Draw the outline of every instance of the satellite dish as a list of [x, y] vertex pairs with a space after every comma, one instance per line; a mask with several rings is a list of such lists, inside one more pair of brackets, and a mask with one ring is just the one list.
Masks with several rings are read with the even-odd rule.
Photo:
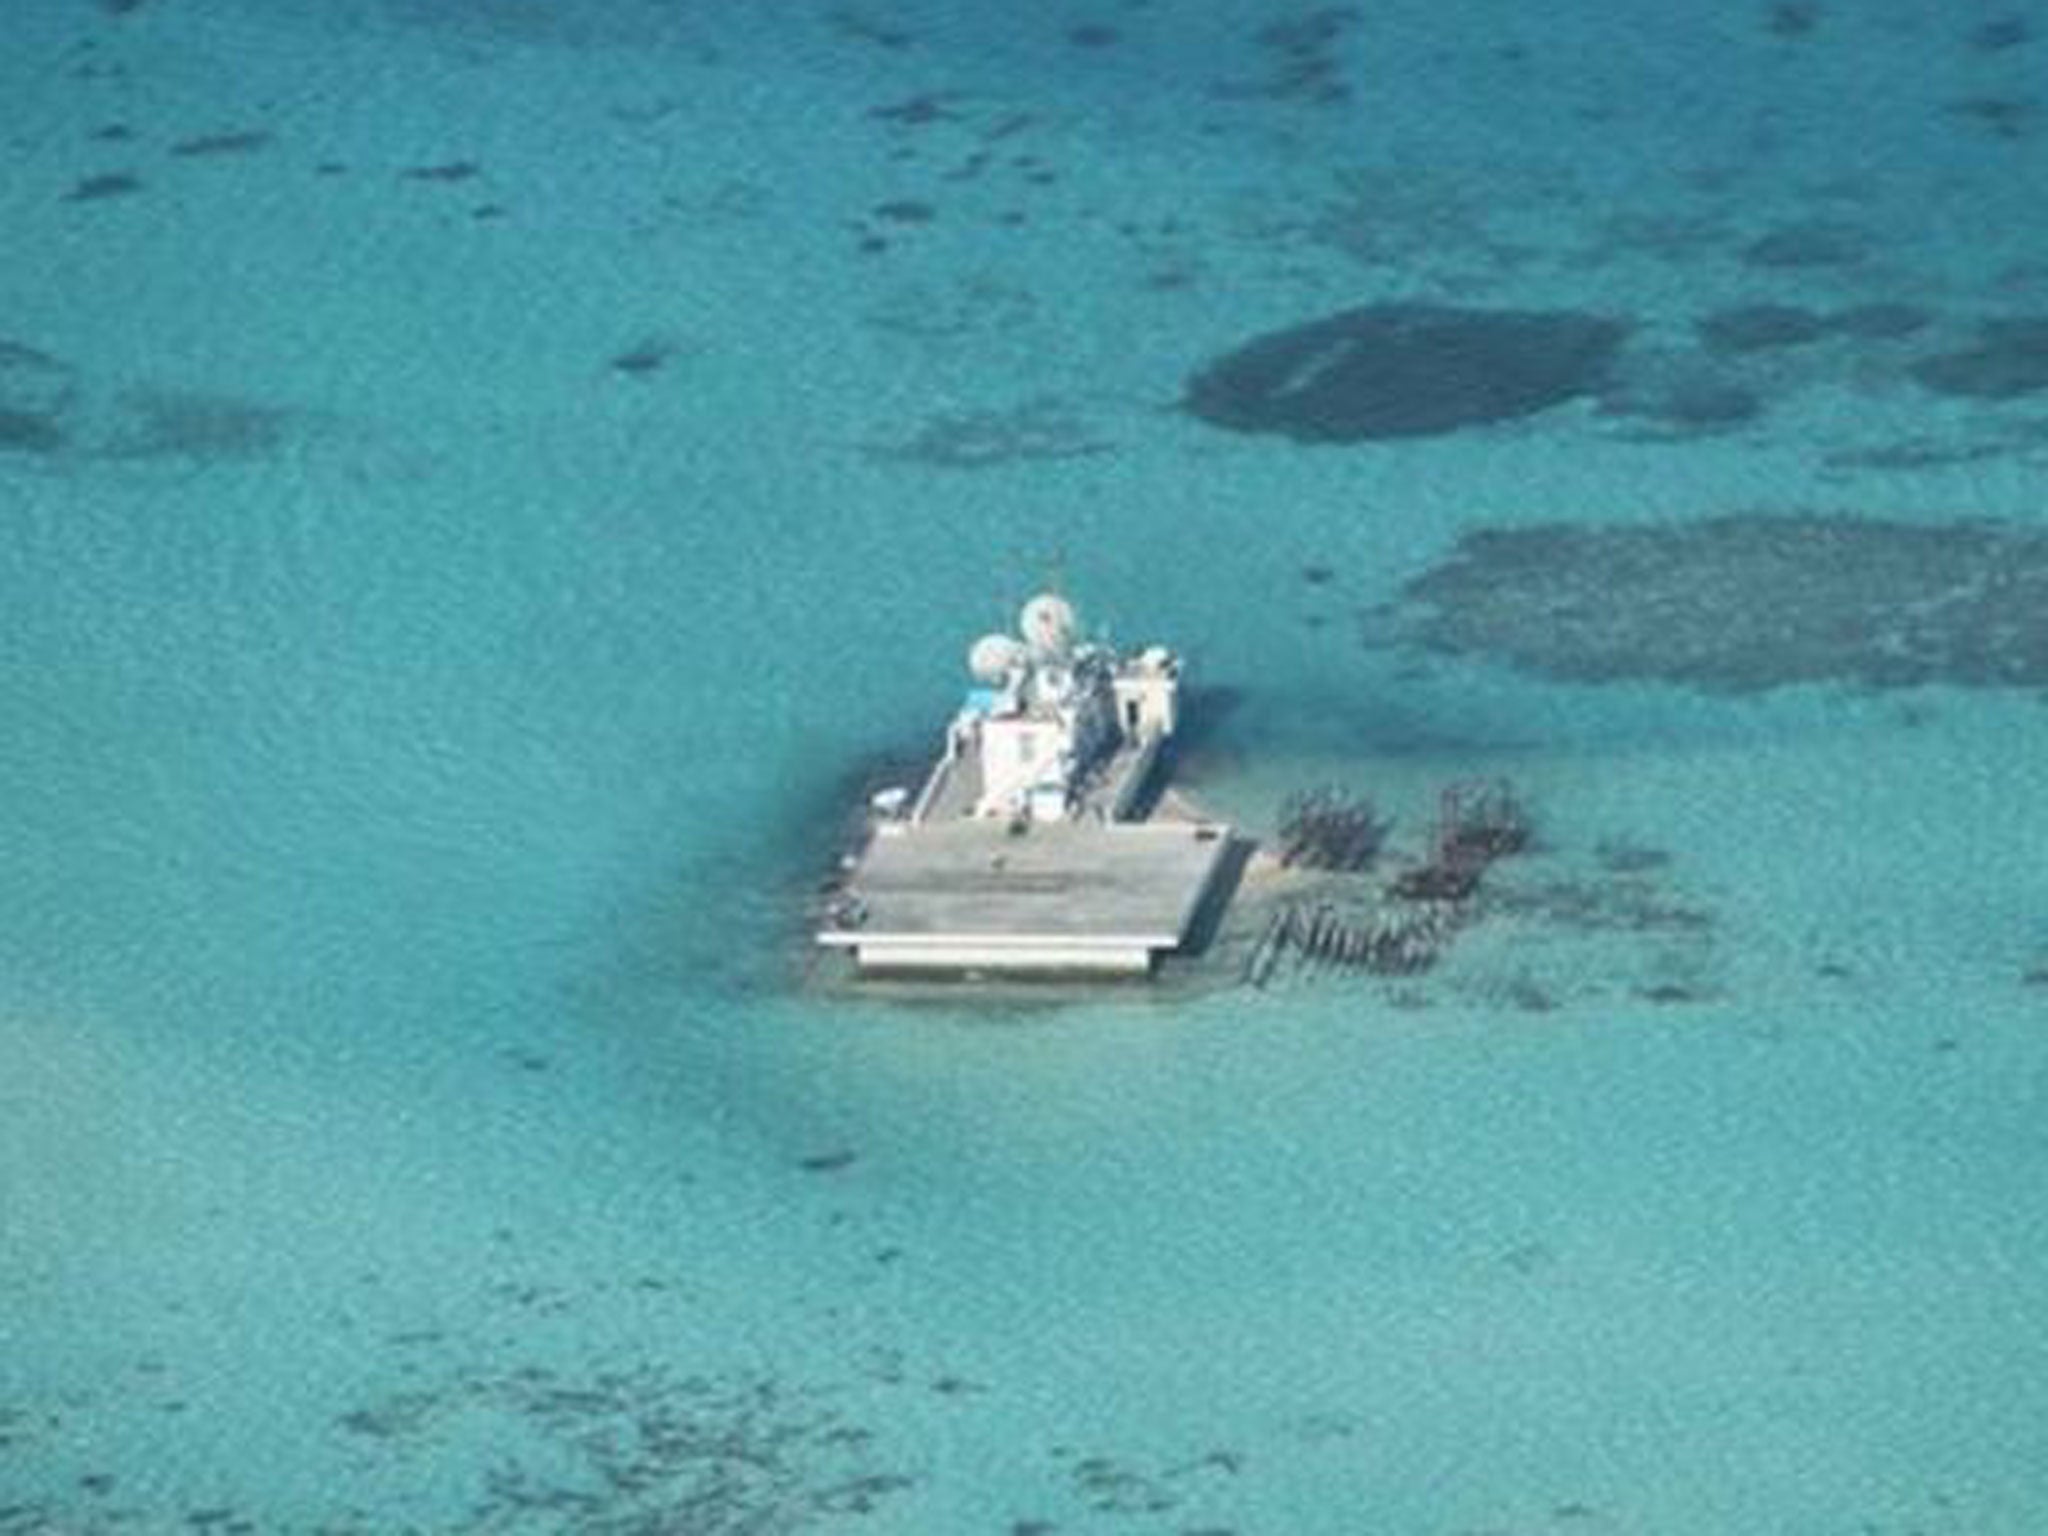
[[1025, 644], [1015, 637], [993, 632], [978, 639], [970, 649], [968, 659], [969, 673], [979, 682], [995, 686], [1004, 682], [1010, 673], [1023, 666], [1028, 658]]
[[1075, 612], [1071, 604], [1056, 594], [1047, 593], [1035, 597], [1025, 604], [1020, 614], [1019, 627], [1033, 658], [1041, 660], [1063, 660], [1071, 651], [1078, 627]]

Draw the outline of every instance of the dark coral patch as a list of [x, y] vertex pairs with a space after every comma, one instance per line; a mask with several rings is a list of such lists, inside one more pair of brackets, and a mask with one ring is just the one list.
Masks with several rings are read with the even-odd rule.
[[473, 161], [458, 160], [447, 162], [421, 165], [403, 169], [399, 173], [400, 179], [424, 182], [457, 183], [473, 179], [482, 174], [480, 165]]
[[1990, 96], [1976, 96], [1948, 103], [1948, 112], [1975, 123], [1996, 138], [2015, 141], [2027, 135], [2035, 105], [2025, 98]]
[[273, 142], [273, 136], [268, 130], [240, 130], [196, 136], [178, 141], [170, 147], [169, 154], [183, 158], [200, 158], [248, 154], [264, 149]]
[[1923, 387], [1940, 394], [1973, 399], [2004, 400], [2048, 389], [2048, 315], [1987, 320], [1979, 327], [1975, 344], [1962, 350], [1929, 356], [1914, 364], [1909, 372]]
[[835, 31], [843, 36], [890, 50], [905, 50], [915, 45], [917, 39], [915, 33], [886, 25], [847, 9], [837, 9], [827, 14], [827, 20]]
[[1827, 317], [1828, 328], [1838, 334], [1860, 340], [1894, 340], [1915, 334], [1932, 324], [1934, 316], [1916, 305], [1897, 302], [1875, 302], [1841, 309]]
[[272, 453], [285, 444], [294, 418], [287, 410], [230, 397], [180, 390], [145, 389], [121, 392], [110, 401], [105, 428], [92, 450], [102, 457], [132, 460], [181, 459], [215, 463], [253, 459]]
[[1412, 582], [1404, 593], [1404, 625], [1411, 641], [1442, 653], [1490, 657], [1539, 675], [1580, 682], [1650, 679], [1724, 693], [1800, 684], [1843, 683], [1870, 686], [2048, 687], [2048, 634], [2037, 617], [2048, 604], [2048, 533], [1981, 521], [1931, 526], [1841, 516], [1742, 514], [1675, 526], [1543, 525], [1468, 534], [1445, 561]]
[[644, 376], [656, 372], [674, 356], [677, 350], [675, 344], [663, 338], [649, 338], [613, 356], [609, 365], [614, 371], [630, 376]]
[[1832, 222], [1818, 221], [1787, 226], [1758, 238], [1742, 251], [1743, 259], [1752, 265], [1767, 268], [1807, 268], [1851, 265], [1862, 260], [1868, 251], [1868, 236], [1853, 226]]
[[1208, 364], [1189, 379], [1183, 406], [1201, 419], [1230, 430], [1280, 434], [1302, 442], [1332, 443], [1425, 436], [1524, 417], [1600, 390], [1629, 327], [1618, 320], [1577, 312], [1483, 311], [1418, 304], [1388, 304], [1355, 309], [1262, 336]]
[[1345, 33], [1362, 19], [1358, 10], [1349, 6], [1330, 6], [1282, 17], [1261, 27], [1254, 39], [1265, 66], [1259, 77], [1222, 82], [1213, 88], [1218, 96], [1230, 99], [1259, 99], [1336, 106], [1350, 99], [1350, 86], [1343, 80], [1338, 48]]
[[2019, 46], [2029, 41], [2033, 35], [2031, 25], [2024, 16], [2008, 15], [1991, 20], [1981, 25], [1970, 34], [1969, 41], [1972, 47], [1985, 52], [1996, 52]]
[[982, 469], [1025, 461], [1076, 458], [1110, 452], [1113, 446], [1062, 402], [1042, 396], [1000, 409], [974, 411], [933, 417], [902, 442], [870, 445], [865, 451], [877, 460], [948, 469]]
[[71, 370], [57, 358], [33, 346], [0, 338], [0, 453], [55, 454], [67, 445], [69, 434], [64, 419], [73, 402], [75, 383]]
[[1680, 375], [1672, 379], [1646, 415], [1677, 432], [1704, 433], [1723, 431], [1753, 422], [1764, 414], [1764, 403], [1754, 391], [1734, 382], [1704, 374]]
[[1111, 47], [1121, 41], [1122, 34], [1115, 26], [1098, 23], [1083, 23], [1070, 27], [1065, 34], [1066, 40], [1075, 47], [1094, 49]]
[[1830, 327], [1819, 314], [1796, 306], [1762, 303], [1737, 306], [1711, 313], [1695, 325], [1702, 342], [1710, 351], [1740, 353], [1801, 345], [1820, 340]]
[[11, 409], [0, 405], [0, 453], [14, 452], [44, 455], [56, 453], [64, 448], [67, 438], [61, 422], [51, 413]]
[[912, 97], [903, 101], [871, 108], [867, 115], [874, 118], [907, 126], [924, 126], [935, 122], [955, 120], [963, 115], [956, 104], [960, 99], [955, 93], [935, 92]]
[[51, 354], [37, 347], [0, 337], [0, 370], [15, 371], [26, 374], [61, 374], [68, 371], [63, 363]]
[[[657, 1364], [638, 1364], [571, 1377], [539, 1364], [495, 1369], [479, 1364], [438, 1379], [411, 1375], [405, 1385], [334, 1420], [354, 1457], [389, 1458], [400, 1465], [430, 1455], [443, 1475], [468, 1486], [467, 1518], [442, 1528], [452, 1531], [779, 1532], [851, 1528], [850, 1517], [871, 1516], [915, 1485], [913, 1478], [879, 1460], [876, 1432], [845, 1413], [850, 1393], [834, 1385], [672, 1370]], [[521, 1455], [472, 1460], [450, 1446], [465, 1426], [521, 1448]], [[887, 1365], [866, 1387], [895, 1384], [901, 1376]], [[320, 1525], [333, 1531], [368, 1529], [353, 1517]], [[900, 1521], [883, 1520], [877, 1529], [900, 1529]]]
[[127, 172], [110, 172], [86, 176], [78, 180], [62, 199], [67, 202], [86, 202], [101, 201], [134, 194], [142, 190], [142, 183], [139, 177]]
[[1688, 435], [1727, 431], [1762, 417], [1765, 403], [1753, 390], [1702, 352], [1656, 350], [1629, 355], [1622, 360], [1613, 383], [1601, 395], [1600, 408], [1604, 415], [1643, 420], [1663, 432]]
[[1765, 18], [1765, 28], [1771, 35], [1783, 38], [1798, 38], [1810, 35], [1817, 29], [1821, 18], [1820, 7], [1809, 0], [1782, 0], [1769, 8]]

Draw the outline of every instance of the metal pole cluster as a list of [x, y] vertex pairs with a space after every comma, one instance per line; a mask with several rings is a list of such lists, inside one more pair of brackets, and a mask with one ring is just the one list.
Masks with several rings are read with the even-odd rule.
[[1389, 825], [1378, 817], [1370, 801], [1334, 785], [1291, 795], [1283, 806], [1278, 851], [1282, 867], [1351, 872], [1370, 867], [1382, 844]]
[[1418, 901], [1380, 908], [1362, 915], [1346, 912], [1329, 900], [1287, 902], [1274, 913], [1247, 962], [1245, 980], [1254, 987], [1264, 987], [1282, 962], [1291, 958], [1298, 967], [1351, 969], [1379, 975], [1414, 975], [1430, 969], [1451, 938], [1461, 915], [1454, 901]]
[[[1285, 960], [1307, 969], [1339, 968], [1389, 976], [1415, 975], [1434, 965], [1469, 910], [1468, 903], [1490, 863], [1525, 849], [1532, 835], [1526, 811], [1505, 780], [1462, 781], [1444, 789], [1427, 861], [1404, 870], [1368, 897], [1377, 903], [1362, 911], [1358, 899], [1341, 903], [1328, 893], [1338, 882], [1321, 882], [1323, 890], [1285, 902], [1275, 910], [1245, 963], [1244, 980], [1253, 987], [1264, 987]], [[1282, 867], [1338, 873], [1360, 873], [1376, 860], [1387, 829], [1366, 799], [1334, 786], [1291, 795], [1284, 806], [1277, 851]]]

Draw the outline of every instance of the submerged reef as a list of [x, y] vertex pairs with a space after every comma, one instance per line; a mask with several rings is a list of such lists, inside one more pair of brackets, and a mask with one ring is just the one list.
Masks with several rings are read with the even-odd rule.
[[168, 460], [205, 464], [246, 460], [269, 455], [287, 446], [301, 419], [289, 408], [227, 396], [175, 388], [106, 386], [84, 378], [67, 362], [33, 345], [0, 337], [0, 461], [9, 455], [112, 461]]
[[1192, 414], [1214, 425], [1241, 432], [1281, 434], [1299, 441], [1336, 443], [1434, 435], [1527, 416], [1600, 390], [1607, 382], [1611, 362], [1631, 327], [1613, 318], [1567, 311], [1490, 311], [1421, 304], [1387, 304], [1359, 308], [1262, 335], [1211, 362], [1190, 378], [1183, 404]]
[[71, 203], [91, 203], [135, 194], [144, 189], [140, 177], [126, 170], [91, 174], [80, 177], [63, 197], [63, 201]]
[[1784, 269], [1847, 267], [1863, 261], [1872, 244], [1872, 238], [1864, 231], [1852, 225], [1827, 221], [1812, 221], [1778, 228], [1752, 241], [1740, 253], [1744, 262], [1754, 267]]
[[1362, 21], [1361, 13], [1352, 6], [1329, 6], [1280, 17], [1261, 26], [1251, 39], [1244, 57], [1257, 60], [1256, 75], [1214, 82], [1209, 90], [1219, 100], [1269, 101], [1328, 107], [1338, 106], [1351, 99], [1352, 89], [1342, 76], [1341, 45], [1346, 33]]
[[864, 453], [873, 460], [943, 469], [982, 469], [1031, 460], [1069, 459], [1111, 452], [1114, 445], [1098, 434], [1080, 414], [1058, 399], [1039, 397], [998, 408], [934, 415], [901, 441], [865, 444]]
[[[1922, 468], [2000, 454], [2025, 457], [2038, 450], [2040, 423], [1996, 419], [1994, 409], [2048, 394], [2048, 314], [2024, 311], [1959, 322], [1905, 299], [1875, 297], [1829, 308], [1765, 290], [1689, 317], [1613, 316], [1570, 310], [1495, 310], [1422, 303], [1393, 303], [1354, 308], [1253, 337], [1190, 373], [1179, 406], [1203, 421], [1237, 432], [1278, 435], [1306, 445], [1349, 444], [1428, 437], [1527, 418], [1582, 400], [1625, 441], [1664, 442], [1742, 430], [1797, 394], [1817, 386], [1862, 393], [1900, 389], [1922, 399], [1933, 394], [1980, 408], [1956, 440], [1900, 454], [1889, 444], [1851, 443], [1832, 448], [1825, 461], [1835, 468]], [[1861, 237], [1842, 226], [1819, 224], [1780, 229], [1745, 248], [1744, 261], [1767, 269], [1851, 263]]]
[[542, 1368], [466, 1372], [441, 1385], [406, 1390], [341, 1415], [337, 1428], [396, 1454], [438, 1456], [479, 1427], [536, 1453], [493, 1466], [460, 1530], [793, 1531], [873, 1511], [914, 1484], [910, 1475], [876, 1464], [872, 1431], [846, 1417], [841, 1393], [764, 1378], [684, 1377], [646, 1364], [570, 1378]]
[[1634, 350], [1619, 360], [1611, 382], [1600, 397], [1599, 410], [1603, 416], [1642, 423], [1647, 429], [1663, 435], [1694, 435], [1726, 431], [1746, 425], [1764, 414], [1766, 404], [1759, 388], [1703, 350], [1652, 348]]
[[73, 371], [59, 359], [38, 348], [0, 336], [0, 453], [54, 454], [63, 448], [70, 436], [64, 416], [71, 409], [77, 392]]
[[1718, 310], [1697, 321], [1695, 329], [1703, 344], [1711, 352], [1742, 353], [1802, 345], [1819, 340], [1828, 334], [1827, 322], [1821, 315], [1803, 307], [1774, 303], [1754, 303]]
[[261, 457], [284, 447], [294, 417], [286, 409], [228, 397], [182, 390], [136, 389], [121, 392], [113, 401], [95, 449], [99, 456], [112, 459], [175, 459], [204, 462], [230, 461]]
[[1931, 391], [1948, 396], [1985, 400], [2003, 400], [2048, 389], [2048, 315], [1992, 319], [1981, 323], [1972, 346], [1924, 358], [1910, 370], [1916, 381]]
[[1580, 682], [1649, 679], [1720, 692], [1746, 692], [1809, 682], [1898, 688], [1940, 683], [1976, 687], [2048, 687], [2048, 632], [2038, 620], [2048, 601], [2048, 534], [1988, 521], [1924, 524], [1871, 520], [1842, 515], [1746, 513], [1673, 526], [1542, 525], [1468, 533], [1443, 562], [1409, 583], [1396, 607], [1396, 633], [1429, 651], [1494, 659], [1538, 675]]

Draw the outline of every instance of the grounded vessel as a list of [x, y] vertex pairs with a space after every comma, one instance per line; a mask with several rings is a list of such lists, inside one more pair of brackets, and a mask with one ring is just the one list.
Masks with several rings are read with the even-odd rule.
[[942, 753], [918, 792], [884, 790], [872, 802], [868, 836], [827, 907], [817, 941], [850, 952], [860, 973], [1144, 975], [1160, 957], [1187, 945], [1234, 847], [1228, 825], [1181, 813], [1157, 784], [1179, 723], [1182, 660], [1162, 645], [1125, 655], [1081, 638], [1074, 608], [1050, 592], [1024, 604], [1016, 633], [985, 635], [969, 649], [970, 690], [947, 729]]

